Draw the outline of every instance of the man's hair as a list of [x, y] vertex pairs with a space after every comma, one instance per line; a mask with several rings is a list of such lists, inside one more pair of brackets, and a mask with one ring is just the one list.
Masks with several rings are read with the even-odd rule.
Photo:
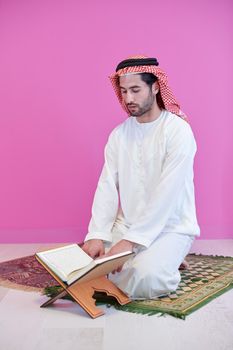
[[139, 74], [141, 77], [142, 81], [143, 81], [148, 85], [151, 87], [153, 86], [151, 85], [159, 79], [153, 74], [151, 73], [139, 73]]
[[[139, 73], [139, 74], [141, 77], [142, 81], [144, 81], [152, 90], [152, 86], [157, 80], [158, 82], [158, 79], [154, 74], [150, 73]], [[161, 95], [160, 90], [159, 90], [156, 96], [157, 102], [159, 107], [163, 109], [165, 109], [165, 108]]]

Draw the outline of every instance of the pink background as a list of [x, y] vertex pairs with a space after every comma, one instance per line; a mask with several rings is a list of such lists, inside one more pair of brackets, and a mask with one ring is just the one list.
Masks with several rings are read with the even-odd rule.
[[103, 149], [109, 133], [113, 127], [124, 120], [126, 116], [117, 101], [108, 79], [118, 62], [133, 54], [144, 54], [157, 57], [162, 68], [167, 72], [171, 86], [183, 109], [188, 114], [198, 145], [195, 166], [196, 205], [202, 239], [233, 238], [232, 191], [233, 186], [232, 155], [232, 86], [233, 82], [232, 61], [232, 2], [227, 0], [170, 1], [166, 0], [71, 1], [67, 0], [0, 0], [0, 196], [0, 242], [61, 242], [80, 241], [85, 236], [90, 215], [92, 201], [97, 182], [103, 163]]

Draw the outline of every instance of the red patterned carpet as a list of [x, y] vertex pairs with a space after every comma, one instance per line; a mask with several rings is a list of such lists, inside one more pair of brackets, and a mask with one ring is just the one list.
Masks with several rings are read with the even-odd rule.
[[35, 290], [42, 291], [45, 287], [57, 285], [57, 282], [44, 268], [36, 259], [34, 255], [33, 255], [0, 263], [0, 281], [2, 286], [6, 286], [10, 288], [15, 288], [24, 290], [35, 291]]

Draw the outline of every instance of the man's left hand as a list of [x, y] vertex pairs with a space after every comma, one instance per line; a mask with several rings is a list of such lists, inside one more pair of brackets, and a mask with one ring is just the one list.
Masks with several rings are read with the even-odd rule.
[[[125, 240], [121, 240], [113, 246], [104, 256], [109, 256], [120, 253], [127, 251], [132, 251], [136, 244], [130, 241]], [[113, 275], [115, 272], [120, 272], [122, 269], [123, 265], [121, 265], [116, 270], [112, 271]]]

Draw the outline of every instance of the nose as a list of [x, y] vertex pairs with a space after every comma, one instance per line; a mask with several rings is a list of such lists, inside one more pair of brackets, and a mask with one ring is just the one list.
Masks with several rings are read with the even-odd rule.
[[126, 104], [130, 104], [134, 102], [134, 98], [133, 94], [129, 91], [125, 93], [124, 96], [124, 101]]

